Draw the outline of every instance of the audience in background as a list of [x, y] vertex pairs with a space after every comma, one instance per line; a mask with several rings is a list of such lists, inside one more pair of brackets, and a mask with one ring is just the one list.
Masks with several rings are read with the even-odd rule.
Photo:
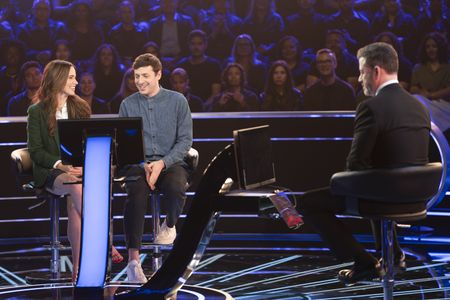
[[280, 60], [273, 62], [269, 70], [264, 91], [261, 95], [262, 104], [261, 105], [261, 110], [268, 111], [291, 111], [302, 110], [303, 104], [303, 94], [297, 89], [294, 86], [292, 75], [290, 69], [285, 61]]
[[274, 9], [275, 5], [273, 0], [252, 0], [250, 6], [249, 12], [243, 24], [243, 32], [250, 35], [253, 39], [258, 53], [262, 55], [270, 55], [270, 53], [274, 48], [277, 41], [283, 36], [284, 29], [284, 22], [282, 18]]
[[257, 95], [253, 92], [245, 88], [246, 84], [246, 77], [244, 69], [239, 63], [229, 63], [225, 68], [222, 74], [222, 92], [214, 98], [212, 105], [212, 111], [219, 112], [217, 111], [226, 112], [251, 111], [257, 111], [260, 107], [259, 101]]
[[23, 43], [17, 40], [3, 40], [0, 44], [0, 60], [2, 65], [0, 68], [0, 116], [5, 116], [8, 102], [10, 98], [20, 92], [21, 86], [19, 80], [19, 75], [22, 64], [25, 62], [25, 47]]
[[316, 66], [319, 73], [319, 81], [315, 83], [305, 91], [304, 104], [304, 109], [309, 111], [316, 110], [321, 110], [325, 111], [330, 110], [353, 110], [356, 108], [355, 95], [353, 88], [346, 82], [340, 79], [336, 74], [337, 60], [333, 52], [329, 49], [324, 49], [318, 50], [316, 57]]
[[193, 94], [199, 96], [201, 99], [206, 100], [216, 95], [220, 92], [220, 83], [221, 67], [219, 61], [210, 57], [205, 54], [208, 46], [207, 37], [203, 31], [199, 30], [193, 30], [189, 35], [189, 48], [191, 55], [180, 60], [177, 66], [184, 69], [189, 76], [190, 88]]
[[127, 66], [130, 67], [132, 61], [141, 53], [140, 50], [148, 40], [148, 32], [135, 22], [135, 15], [134, 6], [130, 1], [126, 0], [121, 2], [118, 9], [118, 15], [120, 22], [113, 26], [108, 35], [108, 42], [115, 46], [119, 54]]
[[259, 60], [257, 56], [256, 48], [250, 35], [246, 34], [240, 34], [235, 40], [231, 51], [231, 55], [228, 59], [228, 62], [239, 63], [244, 70], [246, 75], [247, 83], [247, 87], [256, 93], [260, 93], [264, 88], [266, 73], [266, 64]]
[[43, 65], [47, 64], [51, 58], [51, 50], [56, 40], [68, 38], [66, 26], [62, 22], [56, 21], [50, 18], [51, 7], [48, 0], [34, 0], [32, 8], [32, 17], [18, 26], [17, 33], [17, 38], [24, 42], [27, 48], [27, 58], [36, 60]]
[[94, 96], [95, 91], [96, 89], [96, 85], [93, 74], [88, 72], [85, 72], [80, 75], [78, 88], [79, 96], [88, 103], [92, 114], [107, 114], [111, 113], [110, 109], [106, 101]]
[[94, 18], [90, 3], [86, 0], [76, 0], [71, 6], [69, 11], [70, 13], [68, 17], [68, 27], [70, 46], [72, 53], [73, 60], [88, 60], [96, 50], [104, 41], [104, 35], [101, 27], [99, 26]]
[[190, 91], [190, 82], [188, 74], [183, 68], [177, 68], [172, 71], [170, 77], [170, 81], [172, 90], [176, 91], [184, 95], [188, 101], [189, 107], [191, 112], [203, 112], [203, 105], [204, 105], [203, 101], [199, 96], [193, 95]]
[[[399, 79], [402, 86], [425, 97], [448, 99], [446, 72], [448, 61], [416, 57], [420, 39], [433, 31], [441, 33], [447, 46], [449, 31], [448, 0], [417, 0], [413, 1], [387, 0], [358, 1], [354, 0], [208, 0], [119, 0], [109, 1], [73, 0], [57, 1], [43, 0], [11, 1], [0, 1], [0, 116], [6, 115], [8, 100], [22, 91], [17, 78], [20, 68], [27, 59], [37, 60], [43, 68], [50, 58], [73, 62], [79, 73], [89, 72], [93, 74], [96, 84], [95, 96], [105, 100], [112, 109], [121, 102], [124, 70], [137, 55], [147, 52], [157, 55], [163, 63], [161, 86], [171, 89], [170, 73], [179, 66], [188, 73], [189, 93], [201, 97], [208, 111], [220, 92], [220, 74], [229, 62], [238, 63], [243, 68], [247, 82], [244, 88], [263, 96], [267, 88], [266, 74], [269, 65], [278, 59], [286, 62], [296, 88], [303, 92], [315, 82], [327, 82], [313, 63], [316, 49], [327, 48], [332, 50], [337, 61], [333, 69], [337, 77], [351, 84], [359, 102], [365, 98], [357, 81], [358, 73], [355, 51], [373, 39], [394, 45], [399, 57]], [[306, 108], [311, 102], [309, 90], [307, 94]], [[184, 77], [177, 71], [180, 87]], [[441, 44], [433, 38], [427, 44]], [[127, 92], [134, 91], [134, 83]], [[413, 76], [412, 67], [416, 63]]]
[[125, 98], [138, 91], [138, 90], [135, 83], [134, 75], [134, 71], [131, 67], [124, 73], [123, 78], [118, 93], [114, 96], [110, 102], [109, 101], [111, 113], [116, 114], [119, 112], [120, 105]]
[[23, 82], [24, 90], [20, 93], [10, 99], [8, 103], [7, 110], [7, 116], [26, 116], [28, 108], [33, 102], [37, 91], [40, 86], [42, 78], [42, 70], [41, 66], [38, 62], [34, 61], [28, 61], [22, 65], [20, 72], [20, 81]]
[[226, 58], [229, 54], [236, 36], [241, 33], [243, 24], [241, 19], [231, 12], [230, 4], [230, 0], [213, 0], [212, 2], [213, 6], [211, 14], [208, 16], [200, 27], [208, 36], [209, 46], [208, 55], [222, 60]]
[[303, 60], [303, 50], [301, 45], [297, 39], [293, 36], [285, 36], [278, 42], [277, 47], [277, 51], [276, 55], [277, 59], [284, 60], [287, 64], [291, 72], [295, 87], [303, 92], [305, 90], [306, 84], [307, 76], [310, 71], [310, 64], [309, 64]]
[[149, 23], [149, 35], [160, 47], [160, 53], [162, 57], [171, 58], [176, 60], [180, 57], [188, 54], [187, 39], [189, 34], [194, 28], [194, 22], [190, 17], [177, 12], [178, 0], [161, 0], [160, 4], [161, 8], [161, 15], [152, 19]]
[[443, 99], [449, 101], [450, 101], [450, 65], [448, 61], [448, 43], [440, 33], [434, 32], [426, 35], [421, 44], [419, 50], [419, 63], [415, 65], [412, 72], [411, 87], [411, 92], [419, 94], [431, 100]]
[[125, 68], [120, 62], [120, 58], [114, 46], [110, 44], [102, 44], [97, 50], [94, 56], [92, 70], [96, 84], [95, 96], [109, 102], [112, 98], [119, 90]]

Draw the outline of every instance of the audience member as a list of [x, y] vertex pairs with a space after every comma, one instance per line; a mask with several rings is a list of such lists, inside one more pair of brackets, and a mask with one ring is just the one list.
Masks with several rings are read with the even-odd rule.
[[182, 56], [187, 55], [188, 51], [187, 43], [188, 35], [194, 28], [193, 20], [188, 16], [178, 13], [177, 10], [178, 0], [161, 0], [161, 15], [151, 20], [149, 24], [149, 37], [160, 46], [160, 53], [162, 57], [168, 57], [173, 58], [176, 60]]
[[56, 41], [55, 40], [55, 44], [53, 48], [53, 58], [56, 59], [67, 61], [71, 61], [72, 59], [72, 53], [70, 47], [69, 42], [70, 41], [61, 39]]
[[411, 80], [412, 68], [412, 64], [408, 58], [407, 59], [403, 52], [403, 47], [401, 42], [395, 34], [391, 32], [383, 32], [375, 37], [374, 42], [384, 42], [391, 45], [396, 51], [398, 55], [399, 63], [398, 77], [399, 83], [404, 89], [409, 90], [409, 84]]
[[251, 91], [245, 88], [246, 84], [246, 78], [244, 69], [239, 63], [229, 63], [222, 72], [222, 92], [214, 98], [212, 105], [212, 111], [217, 112], [220, 112], [256, 111], [260, 109], [259, 101], [257, 95]]
[[135, 22], [135, 15], [134, 6], [130, 1], [126, 0], [121, 2], [118, 9], [118, 14], [120, 22], [111, 28], [108, 37], [108, 41], [115, 46], [123, 60], [127, 62], [126, 64], [130, 65], [133, 59], [140, 54], [140, 50], [148, 39], [148, 32]]
[[32, 8], [32, 17], [23, 23], [19, 25], [17, 32], [17, 38], [24, 42], [27, 48], [27, 55], [29, 59], [33, 59], [44, 65], [51, 59], [51, 50], [56, 40], [67, 38], [67, 30], [64, 24], [61, 22], [50, 19], [50, 4], [48, 0], [34, 0]]
[[328, 22], [328, 28], [333, 29], [339, 29], [344, 30], [348, 32], [351, 39], [349, 46], [352, 51], [357, 49], [361, 46], [367, 43], [370, 39], [368, 35], [370, 31], [370, 26], [369, 21], [363, 14], [359, 12], [354, 9], [355, 4], [355, 0], [338, 0], [337, 2], [339, 6], [339, 12], [331, 16]]
[[302, 47], [297, 38], [293, 36], [286, 36], [279, 40], [277, 47], [277, 53], [276, 58], [279, 59], [284, 60], [287, 64], [292, 75], [295, 87], [301, 91], [304, 92], [306, 86], [306, 82], [307, 76], [311, 68], [309, 64], [303, 60], [303, 51]]
[[130, 68], [124, 73], [120, 88], [118, 92], [113, 98], [110, 102], [110, 107], [111, 113], [116, 114], [119, 112], [120, 105], [125, 98], [129, 96], [138, 91], [135, 83], [134, 74], [134, 69]]
[[109, 102], [119, 89], [123, 74], [125, 70], [124, 66], [120, 62], [119, 56], [114, 46], [110, 44], [102, 44], [97, 50], [94, 56], [93, 67], [92, 73], [93, 73], [96, 84], [96, 89], [94, 95], [99, 98]]
[[199, 30], [193, 30], [189, 35], [189, 47], [191, 55], [180, 60], [177, 66], [183, 68], [189, 76], [189, 83], [192, 93], [205, 100], [220, 93], [220, 81], [221, 71], [220, 62], [215, 59], [210, 57], [205, 54], [208, 46], [207, 37], [203, 31]]
[[304, 110], [354, 110], [356, 106], [355, 101], [355, 94], [353, 88], [346, 82], [337, 77], [335, 72], [337, 64], [336, 58], [333, 52], [329, 49], [322, 49], [317, 52], [316, 59], [316, 64], [319, 74], [320, 80], [305, 90], [304, 105]]
[[94, 18], [92, 9], [89, 1], [85, 0], [77, 0], [71, 4], [68, 19], [68, 26], [70, 46], [72, 53], [73, 60], [88, 60], [96, 50], [104, 41], [104, 35], [101, 27], [99, 26]]
[[417, 19], [418, 29], [418, 35], [423, 38], [427, 33], [435, 31], [443, 34], [449, 42], [450, 34], [450, 23], [449, 6], [449, 2], [444, 0], [428, 0], [429, 6], [425, 6], [423, 10]]
[[208, 54], [213, 57], [221, 60], [226, 58], [229, 54], [236, 36], [242, 32], [242, 20], [231, 12], [230, 4], [230, 0], [213, 0], [213, 8], [212, 13], [205, 19], [204, 23], [200, 26], [203, 31], [207, 33], [209, 45]]
[[297, 0], [298, 9], [298, 13], [292, 15], [287, 18], [286, 29], [287, 34], [295, 36], [306, 49], [311, 48], [315, 51], [323, 46], [323, 37], [325, 36], [326, 28], [326, 17], [323, 15], [316, 12], [314, 8], [315, 0]]
[[245, 72], [247, 81], [247, 87], [258, 94], [263, 91], [265, 82], [266, 72], [267, 67], [264, 63], [257, 58], [257, 54], [255, 45], [250, 35], [246, 34], [241, 34], [235, 39], [231, 53], [231, 57], [229, 57], [228, 62], [232, 62], [240, 64], [243, 68]]
[[446, 39], [440, 33], [432, 32], [425, 36], [419, 48], [419, 63], [415, 65], [412, 72], [411, 87], [411, 93], [417, 93], [431, 100], [443, 99], [450, 102], [450, 65], [448, 61], [448, 45]]
[[261, 97], [262, 102], [261, 106], [261, 110], [268, 111], [292, 111], [301, 110], [303, 106], [303, 96], [299, 90], [294, 87], [292, 75], [286, 62], [281, 60], [273, 62], [269, 70], [266, 82], [265, 90]]
[[188, 73], [182, 68], [177, 68], [172, 71], [170, 78], [171, 85], [173, 90], [178, 92], [184, 95], [188, 102], [189, 106], [191, 112], [203, 112], [203, 101], [199, 96], [193, 95], [190, 91], [190, 84]]
[[42, 77], [42, 71], [41, 67], [39, 63], [35, 61], [28, 61], [22, 65], [20, 72], [20, 81], [23, 82], [24, 90], [20, 93], [10, 99], [8, 103], [7, 112], [7, 116], [26, 116], [28, 108], [34, 102], [34, 98], [41, 83]]
[[274, 47], [278, 40], [283, 36], [284, 29], [284, 22], [282, 18], [275, 10], [274, 0], [252, 0], [251, 3], [249, 12], [243, 24], [243, 33], [247, 33], [252, 37], [255, 43], [257, 51], [262, 55], [270, 55], [271, 50], [274, 50]]
[[[347, 49], [344, 34], [341, 30], [331, 30], [326, 33], [325, 44], [326, 48], [332, 50], [337, 60], [336, 75], [340, 78], [344, 80], [352, 86], [354, 90], [357, 90], [358, 84], [358, 79], [359, 73], [358, 66], [358, 62], [355, 56], [351, 54]], [[307, 88], [313, 84], [318, 81], [320, 76], [318, 71], [318, 67], [316, 65], [314, 69], [313, 67], [307, 79]]]
[[0, 116], [5, 116], [8, 102], [11, 97], [19, 93], [21, 88], [19, 80], [19, 75], [22, 64], [25, 62], [25, 47], [22, 42], [15, 40], [4, 40], [0, 45], [0, 58], [1, 62], [0, 73]]
[[86, 72], [81, 74], [79, 81], [80, 81], [78, 91], [79, 89], [79, 96], [88, 103], [91, 110], [92, 114], [110, 114], [111, 112], [109, 107], [106, 101], [94, 96], [94, 93], [96, 88], [96, 84], [92, 73]]
[[372, 23], [372, 37], [384, 31], [390, 31], [397, 35], [401, 39], [404, 46], [405, 54], [410, 58], [414, 55], [414, 51], [416, 47], [415, 43], [417, 40], [414, 36], [416, 33], [416, 23], [413, 16], [403, 11], [400, 0], [384, 0], [383, 9], [376, 14]]

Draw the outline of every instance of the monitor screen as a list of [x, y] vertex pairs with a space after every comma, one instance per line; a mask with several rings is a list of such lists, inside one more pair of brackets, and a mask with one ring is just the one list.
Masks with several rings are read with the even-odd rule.
[[234, 141], [234, 146], [239, 187], [240, 189], [250, 189], [276, 182], [275, 181], [275, 176], [274, 167], [271, 155], [271, 143], [268, 125], [237, 130], [233, 131]]
[[120, 166], [128, 164], [138, 164], [144, 161], [143, 135], [142, 128], [142, 118], [92, 118], [90, 119], [82, 119], [58, 120], [58, 132], [60, 143], [61, 160], [66, 164], [71, 164], [75, 166], [82, 166], [83, 162], [83, 153], [84, 149], [83, 140], [86, 135], [102, 135], [106, 134], [115, 137], [115, 149], [112, 149], [113, 159], [113, 164]]

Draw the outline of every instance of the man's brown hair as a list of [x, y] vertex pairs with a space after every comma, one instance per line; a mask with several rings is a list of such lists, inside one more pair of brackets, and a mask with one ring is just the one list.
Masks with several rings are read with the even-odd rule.
[[160, 60], [155, 56], [149, 53], [145, 53], [138, 56], [135, 60], [132, 66], [133, 69], [136, 70], [142, 67], [144, 67], [151, 66], [155, 74], [162, 70], [162, 65]]

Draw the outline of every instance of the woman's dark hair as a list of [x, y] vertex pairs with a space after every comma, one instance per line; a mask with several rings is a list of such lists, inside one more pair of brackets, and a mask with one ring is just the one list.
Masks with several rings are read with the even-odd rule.
[[112, 73], [122, 74], [121, 69], [121, 62], [120, 57], [117, 50], [114, 45], [106, 43], [104, 43], [98, 47], [93, 57], [93, 73], [95, 77], [98, 73], [102, 73], [102, 67], [100, 59], [100, 56], [103, 49], [109, 48], [112, 52], [113, 56], [112, 69]]
[[282, 49], [284, 45], [285, 42], [289, 40], [293, 42], [296, 45], [297, 49], [297, 53], [298, 61], [302, 61], [303, 57], [303, 48], [301, 44], [297, 38], [291, 35], [287, 35], [287, 36], [282, 37], [278, 42], [276, 46], [276, 58], [280, 60], [283, 59], [282, 54]]
[[276, 86], [273, 80], [273, 76], [276, 68], [278, 67], [282, 67], [285, 71], [287, 76], [285, 85], [283, 87], [284, 94], [290, 94], [293, 92], [294, 86], [292, 75], [292, 74], [286, 62], [282, 60], [278, 60], [274, 62], [270, 66], [266, 80], [265, 90], [264, 91], [266, 95], [274, 96], [278, 93], [276, 87]]
[[388, 37], [391, 41], [391, 43], [389, 43], [397, 52], [399, 56], [402, 56], [403, 54], [403, 46], [401, 42], [398, 37], [394, 33], [389, 31], [384, 31], [386, 32], [382, 32], [379, 34], [374, 38], [374, 42], [383, 42], [380, 40], [384, 37]]
[[18, 51], [19, 55], [19, 59], [18, 64], [21, 65], [25, 62], [26, 58], [26, 48], [25, 44], [21, 41], [16, 39], [2, 39], [0, 43], [0, 65], [2, 65], [6, 64], [6, 55], [7, 51], [11, 48], [16, 48]]
[[228, 63], [226, 67], [224, 69], [222, 73], [221, 79], [222, 81], [222, 90], [226, 90], [230, 88], [230, 86], [228, 80], [228, 73], [230, 69], [234, 67], [238, 69], [239, 69], [240, 73], [241, 73], [240, 84], [241, 88], [247, 87], [246, 86], [247, 84], [245, 71], [241, 65], [237, 63]]
[[428, 56], [426, 52], [426, 47], [425, 45], [428, 40], [431, 39], [435, 41], [437, 45], [438, 51], [438, 59], [439, 63], [443, 64], [448, 63], [448, 45], [446, 39], [441, 33], [437, 32], [432, 32], [425, 35], [425, 36], [422, 40], [418, 53], [418, 59], [420, 63], [424, 64], [428, 62], [429, 60]]

